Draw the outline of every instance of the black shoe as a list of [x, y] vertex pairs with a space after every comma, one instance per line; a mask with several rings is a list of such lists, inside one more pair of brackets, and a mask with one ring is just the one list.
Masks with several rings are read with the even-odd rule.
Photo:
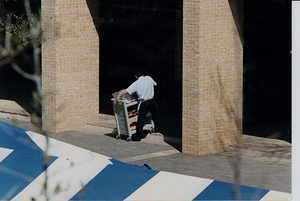
[[136, 138], [132, 138], [132, 141], [141, 141], [141, 139]]

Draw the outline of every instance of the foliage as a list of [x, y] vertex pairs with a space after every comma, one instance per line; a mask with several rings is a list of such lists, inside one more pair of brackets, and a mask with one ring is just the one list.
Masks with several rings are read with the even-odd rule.
[[[4, 32], [6, 34], [10, 34], [12, 39], [13, 39], [15, 44], [21, 44], [24, 46], [26, 46], [30, 44], [35, 42], [39, 42], [40, 44], [41, 33], [36, 36], [33, 36], [30, 29], [33, 27], [38, 27], [38, 25], [40, 21], [40, 16], [37, 14], [33, 13], [29, 21], [27, 17], [24, 13], [20, 15], [19, 15], [13, 12], [13, 13], [8, 14], [0, 18], [0, 32]], [[0, 42], [3, 43], [4, 39], [5, 38], [0, 38]], [[10, 19], [11, 23], [7, 23], [9, 22]]]

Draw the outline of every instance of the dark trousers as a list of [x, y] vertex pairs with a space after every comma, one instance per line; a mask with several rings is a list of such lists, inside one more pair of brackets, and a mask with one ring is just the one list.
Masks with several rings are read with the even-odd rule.
[[160, 131], [159, 124], [159, 115], [158, 108], [156, 102], [153, 97], [153, 99], [143, 102], [142, 102], [138, 111], [138, 119], [136, 137], [134, 138], [139, 139], [141, 139], [143, 130], [144, 122], [148, 111], [150, 111], [155, 128], [155, 132], [159, 132]]

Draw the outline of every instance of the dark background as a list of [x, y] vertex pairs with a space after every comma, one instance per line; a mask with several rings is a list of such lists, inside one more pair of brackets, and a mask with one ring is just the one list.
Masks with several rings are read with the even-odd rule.
[[149, 75], [156, 81], [158, 85], [155, 89], [155, 98], [159, 106], [161, 123], [161, 132], [165, 135], [181, 138], [181, 128], [182, 92], [181, 93], [182, 80], [182, 1], [178, 0], [138, 0], [134, 1], [130, 0], [105, 0], [100, 2], [100, 86], [100, 113], [113, 114], [113, 110], [111, 100], [111, 94], [122, 89], [126, 89], [135, 79], [134, 75], [138, 69], [142, 69], [145, 75]]
[[[15, 101], [22, 107], [31, 114], [34, 113], [41, 117], [41, 108], [33, 105], [35, 105], [32, 98], [32, 93], [36, 90], [36, 86], [34, 82], [25, 78], [14, 70], [12, 68], [10, 64], [0, 67], [0, 99]], [[1, 20], [7, 20], [6, 15], [12, 13], [18, 16], [24, 15], [26, 19], [24, 6], [23, 1], [7, 0], [0, 0], [0, 16]], [[33, 73], [33, 47], [29, 45], [25, 47], [23, 52], [17, 56], [15, 60], [18, 65], [25, 71], [29, 73]], [[31, 0], [31, 9], [34, 14], [39, 14], [41, 9], [41, 0]], [[5, 31], [0, 31], [0, 41], [1, 45], [4, 45], [4, 39]], [[15, 23], [14, 17], [12, 23]]]
[[265, 137], [278, 138], [291, 142], [291, 57], [290, 53], [291, 49], [291, 1], [285, 0], [244, 0], [244, 82], [243, 127], [244, 133]]

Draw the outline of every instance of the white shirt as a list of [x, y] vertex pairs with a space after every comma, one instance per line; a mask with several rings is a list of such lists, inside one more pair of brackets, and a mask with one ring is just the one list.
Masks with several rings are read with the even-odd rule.
[[139, 100], [144, 100], [148, 99], [153, 98], [154, 94], [154, 86], [158, 85], [157, 84], [150, 76], [142, 76], [140, 77], [125, 90], [131, 95], [135, 92], [136, 92], [139, 98]]

